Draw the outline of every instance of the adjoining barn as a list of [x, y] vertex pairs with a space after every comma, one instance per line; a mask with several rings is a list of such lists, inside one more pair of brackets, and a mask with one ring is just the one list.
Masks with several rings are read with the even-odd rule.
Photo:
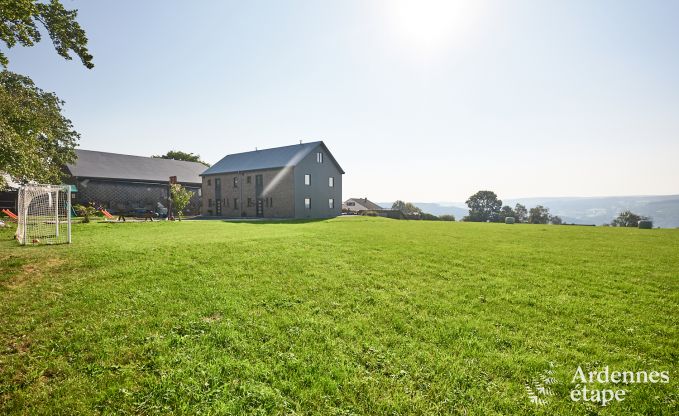
[[344, 172], [324, 143], [318, 140], [314, 142], [228, 155], [202, 173], [202, 213], [207, 216], [240, 217], [291, 218], [328, 218], [340, 215], [342, 191], [342, 176]]
[[120, 154], [78, 149], [76, 162], [65, 166], [64, 170], [68, 177], [64, 182], [75, 186], [72, 202], [81, 204], [94, 203], [103, 207], [113, 213], [126, 212], [137, 210], [149, 210], [161, 213], [167, 208], [169, 200], [169, 176], [177, 176], [177, 182], [194, 193], [189, 205], [185, 210], [185, 214], [196, 214], [200, 212], [201, 174], [207, 167], [200, 163]]

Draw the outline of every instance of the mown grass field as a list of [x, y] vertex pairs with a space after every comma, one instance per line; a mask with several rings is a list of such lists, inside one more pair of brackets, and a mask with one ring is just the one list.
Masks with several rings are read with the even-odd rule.
[[[303, 414], [307, 415], [396, 414], [678, 414], [679, 300], [679, 230], [650, 230], [552, 226], [397, 221], [372, 218], [340, 218], [323, 222], [233, 223], [214, 221], [75, 225], [72, 246], [18, 247], [7, 230], [0, 231], [0, 414]], [[603, 407], [570, 401], [571, 379], [578, 365], [586, 369], [670, 371], [670, 384], [629, 384], [626, 400]], [[551, 368], [557, 381], [546, 405], [531, 404], [524, 385]]]

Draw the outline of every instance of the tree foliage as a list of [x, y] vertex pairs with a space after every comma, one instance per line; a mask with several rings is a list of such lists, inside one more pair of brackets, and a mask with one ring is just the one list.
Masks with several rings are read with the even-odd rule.
[[554, 225], [559, 225], [563, 224], [563, 221], [561, 217], [557, 216], [550, 216], [550, 223]]
[[[5, 172], [19, 182], [35, 181], [45, 183], [58, 183], [61, 179], [61, 168], [64, 164], [73, 162], [76, 156], [74, 151], [79, 135], [73, 128], [72, 123], [61, 114], [62, 101], [52, 93], [45, 92], [34, 85], [30, 78], [4, 70], [0, 72], [0, 171]], [[0, 189], [4, 185], [0, 181]]]
[[408, 215], [422, 215], [423, 213], [421, 209], [413, 204], [409, 202], [405, 202], [401, 200], [396, 200], [392, 205], [391, 209], [396, 210], [400, 210], [403, 214]]
[[550, 220], [550, 216], [549, 209], [541, 205], [539, 205], [530, 209], [529, 212], [528, 222], [532, 224], [548, 224]]
[[517, 203], [515, 206], [514, 210], [515, 216], [515, 221], [518, 223], [523, 223], [527, 222], [528, 218], [528, 211], [526, 207], [524, 205]]
[[443, 214], [445, 215], [440, 215], [439, 218], [442, 221], [455, 221], [456, 219], [454, 215], [450, 214]]
[[502, 202], [493, 191], [483, 191], [479, 191], [468, 199], [466, 203], [469, 208], [469, 216], [464, 217], [464, 221], [479, 222], [484, 222], [488, 221], [497, 222], [500, 218], [500, 211], [502, 206]]
[[81, 223], [90, 223], [90, 217], [94, 216], [99, 212], [96, 208], [90, 204], [82, 205], [78, 204], [73, 206], [78, 215], [83, 217]]
[[193, 194], [193, 193], [185, 188], [179, 184], [171, 184], [171, 196], [174, 208], [178, 214], [180, 221], [182, 216], [183, 211], [189, 203]]
[[499, 220], [500, 222], [504, 222], [506, 217], [511, 217], [516, 219], [516, 213], [510, 206], [504, 205], [500, 211]]
[[175, 160], [195, 162], [201, 163], [209, 167], [209, 164], [201, 160], [199, 155], [193, 153], [189, 153], [181, 151], [173, 150], [169, 150], [166, 154], [162, 155], [154, 155], [151, 157], [155, 158], [170, 159]]
[[[73, 129], [72, 123], [61, 114], [62, 101], [53, 93], [47, 93], [36, 87], [30, 78], [4, 70], [0, 74], [0, 172], [5, 173], [17, 181], [59, 182], [61, 166], [76, 159], [74, 150], [79, 136]], [[42, 39], [41, 28], [48, 34], [58, 54], [68, 60], [72, 59], [71, 52], [75, 53], [87, 68], [93, 68], [92, 56], [88, 52], [85, 32], [76, 21], [77, 10], [68, 10], [57, 0], [47, 2], [35, 0], [0, 0], [0, 40], [8, 49], [17, 45], [31, 47]], [[0, 64], [5, 69], [9, 63], [6, 55], [0, 51]], [[6, 185], [0, 175], [0, 189]]]
[[643, 216], [634, 213], [629, 210], [625, 210], [618, 215], [611, 223], [612, 226], [621, 227], [637, 227], [640, 220], [647, 220], [650, 218]]
[[[30, 47], [41, 41], [40, 27], [44, 28], [48, 34], [58, 54], [68, 60], [72, 59], [70, 52], [74, 52], [87, 68], [94, 68], [93, 59], [87, 48], [87, 36], [76, 20], [78, 10], [66, 10], [60, 0], [52, 0], [48, 2], [33, 0], [0, 0], [0, 39], [9, 49], [17, 45]], [[4, 53], [0, 52], [0, 65], [7, 68], [8, 58]]]

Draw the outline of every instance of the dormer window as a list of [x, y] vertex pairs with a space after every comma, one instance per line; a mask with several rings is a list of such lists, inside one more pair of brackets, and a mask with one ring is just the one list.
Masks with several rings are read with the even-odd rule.
[[317, 155], [317, 163], [323, 163], [323, 154], [322, 152], [318, 152]]

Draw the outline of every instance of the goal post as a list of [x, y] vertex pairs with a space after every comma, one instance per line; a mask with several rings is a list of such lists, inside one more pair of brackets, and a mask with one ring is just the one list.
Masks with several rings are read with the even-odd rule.
[[18, 242], [23, 245], [30, 244], [58, 244], [71, 242], [71, 194], [69, 185], [25, 185], [19, 188], [17, 209], [18, 213], [18, 223], [16, 235]]

